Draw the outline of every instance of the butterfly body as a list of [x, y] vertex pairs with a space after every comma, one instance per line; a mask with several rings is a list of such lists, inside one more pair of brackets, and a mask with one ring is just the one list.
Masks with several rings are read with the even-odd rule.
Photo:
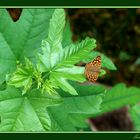
[[98, 56], [91, 62], [86, 64], [85, 69], [85, 75], [89, 81], [94, 83], [98, 78], [99, 73], [101, 68], [101, 58], [102, 57]]

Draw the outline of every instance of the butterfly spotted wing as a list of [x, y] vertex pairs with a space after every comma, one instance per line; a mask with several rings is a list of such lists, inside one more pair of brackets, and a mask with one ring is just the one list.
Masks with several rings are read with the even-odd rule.
[[99, 73], [101, 68], [101, 58], [102, 57], [98, 56], [91, 62], [86, 64], [85, 69], [85, 75], [89, 81], [94, 83], [98, 78]]

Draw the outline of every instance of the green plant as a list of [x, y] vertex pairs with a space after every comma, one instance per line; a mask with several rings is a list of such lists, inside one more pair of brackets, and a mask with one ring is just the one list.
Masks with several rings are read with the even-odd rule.
[[89, 85], [80, 84], [86, 81], [84, 74], [84, 68], [76, 65], [79, 62], [85, 62], [92, 61], [95, 56], [101, 55], [102, 59], [102, 67], [112, 70], [116, 70], [116, 68], [112, 61], [104, 55], [98, 52], [92, 51], [96, 46], [96, 40], [87, 37], [86, 39], [74, 44], [71, 40], [71, 34], [69, 26], [69, 23], [65, 23], [65, 13], [63, 9], [24, 9], [20, 19], [17, 23], [12, 22], [5, 9], [1, 9], [0, 32], [0, 85], [0, 117], [1, 115], [0, 131], [76, 131], [80, 128], [87, 127], [87, 123], [83, 120], [91, 116], [96, 116], [111, 110], [116, 109], [122, 106], [137, 103], [140, 98], [140, 89], [134, 87], [126, 88], [124, 84], [117, 85], [111, 89], [105, 87], [97, 84]]
[[130, 116], [134, 124], [134, 130], [140, 131], [140, 104], [136, 104], [133, 106], [129, 107], [129, 110]]

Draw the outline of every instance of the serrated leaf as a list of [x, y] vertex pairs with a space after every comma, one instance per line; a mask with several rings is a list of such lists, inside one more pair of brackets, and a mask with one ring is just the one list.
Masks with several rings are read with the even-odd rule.
[[51, 128], [51, 121], [49, 116], [47, 112], [46, 111], [46, 107], [56, 105], [60, 103], [61, 103], [62, 100], [61, 100], [60, 96], [56, 95], [57, 96], [50, 96], [46, 93], [47, 94], [42, 94], [37, 90], [30, 91], [27, 96], [22, 96], [20, 91], [19, 90], [12, 87], [8, 87], [6, 90], [2, 91], [0, 91], [0, 112], [1, 120], [0, 127], [0, 131], [49, 131]]
[[49, 31], [48, 35], [48, 39], [47, 39], [49, 43], [50, 44], [52, 49], [56, 49], [56, 47], [60, 45], [62, 41], [62, 37], [65, 24], [65, 14], [64, 9], [56, 9], [54, 12], [52, 17], [50, 21]]
[[42, 71], [48, 71], [52, 69], [56, 64], [59, 61], [61, 52], [62, 51], [62, 47], [61, 42], [62, 42], [63, 32], [65, 24], [65, 14], [63, 9], [56, 9], [54, 12], [52, 17], [50, 21], [49, 31], [48, 38], [42, 41], [42, 45], [41, 43], [42, 49], [42, 54], [39, 54], [39, 64], [38, 64], [40, 67]]
[[54, 94], [58, 94], [55, 89], [55, 88], [59, 88], [55, 85], [53, 85], [53, 83], [47, 80], [43, 83], [41, 91], [42, 93], [46, 92], [53, 96]]
[[[84, 80], [80, 77], [83, 71], [82, 71], [78, 67], [77, 71], [78, 72], [74, 71], [76, 67], [73, 68], [74, 64], [86, 58], [90, 51], [96, 47], [95, 40], [88, 38], [78, 44], [72, 45], [67, 47], [63, 50], [61, 45], [64, 26], [65, 24], [65, 17], [64, 10], [60, 9], [55, 10], [51, 20], [48, 33], [48, 19], [49, 20], [53, 10], [48, 11], [44, 9], [39, 10], [33, 9], [24, 9], [21, 16], [19, 21], [15, 23], [10, 21], [10, 17], [7, 16], [7, 12], [5, 11], [1, 18], [0, 23], [0, 43], [2, 40], [2, 47], [4, 43], [5, 51], [0, 54], [3, 58], [0, 58], [0, 66], [4, 63], [4, 57], [10, 62], [5, 68], [3, 65], [2, 72], [0, 69], [0, 73], [3, 74], [4, 68], [6, 69], [6, 73], [11, 72], [10, 65], [16, 67], [16, 60], [23, 61], [24, 56], [31, 58], [35, 63], [35, 51], [39, 50], [41, 40], [46, 38], [43, 43], [42, 46], [42, 51], [43, 53], [39, 55], [40, 62], [37, 68], [40, 72], [48, 72], [49, 70], [49, 75], [47, 75], [54, 83], [66, 92], [68, 92], [73, 95], [77, 95], [77, 92], [73, 86], [66, 80], [72, 78], [67, 74], [72, 73], [73, 77], [73, 81], [77, 79], [80, 81]], [[71, 124], [71, 123], [75, 117], [71, 116], [79, 114], [77, 115], [85, 114], [86, 116], [89, 114], [97, 114], [100, 110], [100, 105], [102, 101], [101, 95], [92, 95], [88, 94], [83, 96], [77, 96], [76, 98], [65, 96], [64, 99], [64, 104], [58, 108], [54, 106], [53, 111], [49, 110], [53, 108], [45, 110], [49, 106], [53, 106], [61, 103], [61, 100], [57, 93], [52, 96], [45, 92], [42, 95], [39, 90], [32, 90], [28, 91], [26, 95], [22, 96], [21, 91], [12, 87], [8, 87], [6, 90], [0, 91], [0, 114], [1, 118], [0, 131], [44, 131], [57, 130], [54, 128], [58, 128], [62, 130], [75, 130], [75, 126]], [[59, 69], [61, 73], [65, 71], [67, 66], [67, 73], [63, 76], [66, 78], [61, 77], [57, 74], [55, 72]], [[31, 85], [31, 78], [23, 84], [26, 88]], [[25, 75], [29, 72], [20, 68], [20, 72]], [[24, 76], [19, 78], [20, 80], [24, 80], [28, 77]], [[69, 126], [63, 126], [68, 122], [70, 122]], [[10, 57], [5, 56], [3, 56], [8, 53]], [[4, 28], [7, 24], [9, 28]], [[14, 32], [15, 36], [12, 36]], [[45, 37], [48, 34], [48, 38]], [[59, 64], [56, 66], [57, 62]]]
[[53, 73], [52, 75], [51, 73], [50, 79], [52, 83], [57, 84], [55, 85], [59, 87], [66, 92], [70, 93], [72, 95], [78, 95], [75, 89], [69, 84], [65, 78], [61, 77], [58, 77], [60, 76], [56, 74], [58, 73]]
[[102, 67], [104, 67], [110, 70], [117, 70], [116, 66], [113, 64], [112, 60], [108, 58], [108, 57], [101, 53], [96, 51], [92, 51], [94, 52], [91, 52], [83, 62], [87, 62], [86, 63], [93, 61], [93, 59], [97, 57], [98, 55], [101, 56], [102, 61], [102, 65], [101, 63]]
[[134, 107], [129, 108], [129, 113], [134, 125], [134, 130], [139, 131], [140, 131], [140, 104], [137, 104], [133, 106]]
[[75, 45], [73, 44], [64, 48], [62, 54], [61, 53], [61, 58], [59, 63], [57, 63], [56, 68], [65, 67], [69, 67], [77, 63], [83, 59], [84, 59], [88, 56], [90, 51], [96, 47], [95, 41], [96, 42], [94, 39], [86, 38], [86, 39]]
[[32, 86], [33, 80], [32, 81], [34, 74], [33, 76], [34, 72], [34, 68], [31, 62], [26, 58], [25, 59], [25, 65], [20, 65], [18, 66], [16, 71], [12, 74], [9, 80], [10, 81], [7, 81], [8, 84], [14, 86], [18, 88], [19, 87], [24, 87], [24, 88], [22, 92], [22, 94], [25, 94], [30, 87]]
[[124, 85], [126, 84], [121, 84], [123, 83], [119, 84], [118, 84], [111, 89], [106, 92], [105, 97], [103, 100], [101, 107], [102, 111], [101, 113], [103, 113], [114, 110], [127, 105], [131, 105], [136, 103], [140, 101], [140, 89], [135, 87], [132, 87], [128, 88]]
[[0, 9], [0, 58], [0, 83], [1, 83], [5, 80], [5, 76], [6, 74], [14, 71], [16, 67], [16, 60], [18, 60], [23, 61], [23, 60], [25, 56], [34, 60], [36, 51], [40, 47], [40, 43], [42, 39], [46, 38], [48, 31], [49, 21], [51, 17], [54, 10], [52, 9], [23, 9], [22, 12], [21, 16], [18, 22], [13, 22], [8, 13], [6, 9]]

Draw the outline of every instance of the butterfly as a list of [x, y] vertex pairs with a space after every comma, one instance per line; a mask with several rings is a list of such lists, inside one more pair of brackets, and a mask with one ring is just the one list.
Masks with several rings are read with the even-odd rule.
[[89, 81], [95, 83], [98, 78], [101, 67], [101, 56], [97, 56], [93, 61], [86, 64], [85, 69], [85, 75]]

